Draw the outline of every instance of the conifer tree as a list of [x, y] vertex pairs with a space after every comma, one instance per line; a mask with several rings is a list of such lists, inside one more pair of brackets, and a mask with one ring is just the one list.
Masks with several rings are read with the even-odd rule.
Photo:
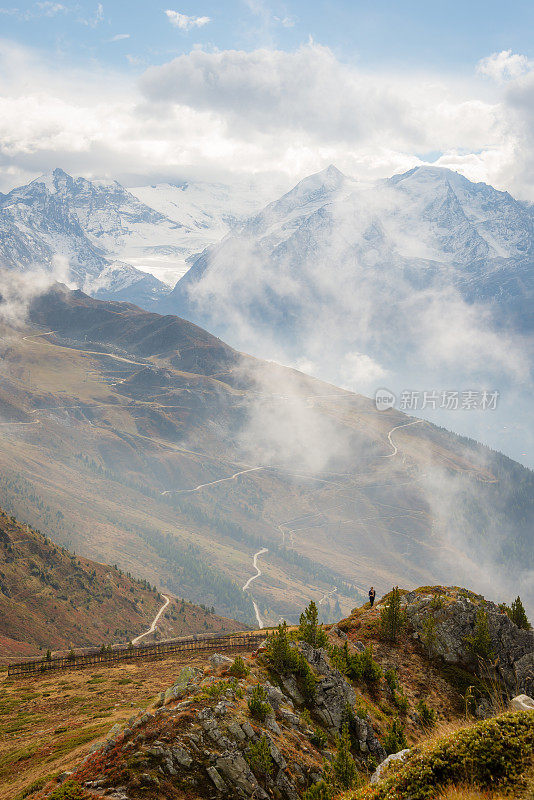
[[507, 611], [510, 618], [515, 625], [521, 629], [530, 630], [531, 626], [528, 619], [520, 597], [518, 596], [511, 606], [509, 612]]
[[338, 747], [336, 755], [332, 763], [331, 774], [334, 783], [344, 789], [349, 789], [354, 786], [357, 776], [357, 772], [355, 763], [350, 751], [350, 737], [348, 724], [344, 723], [338, 743]]
[[325, 632], [319, 624], [318, 617], [318, 610], [314, 601], [311, 601], [309, 605], [301, 615], [299, 624], [298, 635], [299, 639], [306, 642], [315, 648], [324, 647], [327, 642], [327, 637]]
[[385, 603], [385, 607], [381, 612], [380, 625], [382, 638], [396, 642], [405, 622], [405, 618], [401, 606], [401, 593], [397, 585], [391, 591]]

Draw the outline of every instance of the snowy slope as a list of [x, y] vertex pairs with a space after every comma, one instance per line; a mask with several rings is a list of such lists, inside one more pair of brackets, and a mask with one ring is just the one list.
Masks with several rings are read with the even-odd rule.
[[120, 254], [126, 240], [146, 236], [151, 227], [161, 225], [166, 231], [175, 225], [156, 212], [144, 206], [118, 184], [100, 185], [89, 182], [82, 178], [74, 179], [58, 168], [25, 186], [14, 189], [9, 194], [0, 196], [0, 259], [3, 267], [24, 271], [38, 267], [55, 272], [60, 263], [63, 270], [68, 270], [68, 280], [74, 285], [98, 296], [116, 299], [126, 299], [150, 306], [167, 291], [166, 287], [152, 275], [134, 268], [131, 264], [120, 262]]
[[131, 188], [130, 193], [143, 202], [180, 226], [179, 232], [174, 239], [174, 246], [167, 246], [162, 242], [145, 248], [142, 256], [130, 250], [122, 253], [121, 257], [152, 272], [163, 280], [167, 280], [173, 284], [186, 273], [195, 257], [207, 247], [219, 241], [232, 231], [238, 230], [244, 221], [258, 212], [281, 191], [279, 184], [251, 178], [247, 180], [238, 178], [231, 184], [189, 181], [178, 184], [161, 184]]
[[[402, 391], [498, 388], [504, 399], [500, 418], [474, 414], [433, 417], [433, 421], [487, 442], [521, 460], [528, 449], [528, 463], [534, 463], [534, 433], [527, 422], [534, 384], [532, 377], [534, 346], [534, 208], [486, 184], [474, 183], [447, 169], [424, 167], [381, 181], [360, 184], [331, 167], [300, 182], [295, 188], [248, 221], [238, 233], [207, 249], [159, 306], [202, 325], [241, 350], [297, 366], [321, 378], [370, 395], [382, 385], [401, 395]], [[516, 429], [514, 444], [508, 444], [512, 428]]]

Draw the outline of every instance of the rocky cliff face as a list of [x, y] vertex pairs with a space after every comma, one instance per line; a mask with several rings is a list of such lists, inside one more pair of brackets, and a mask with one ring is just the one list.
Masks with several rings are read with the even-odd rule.
[[[163, 691], [153, 710], [132, 718], [124, 729], [113, 729], [105, 743], [96, 746], [71, 777], [90, 790], [123, 800], [145, 796], [144, 791], [155, 790], [158, 797], [174, 797], [185, 791], [200, 797], [218, 797], [297, 800], [303, 790], [322, 778], [324, 762], [333, 758], [332, 747], [346, 717], [347, 706], [354, 707], [356, 696], [353, 688], [344, 676], [330, 665], [325, 651], [299, 642], [298, 647], [318, 679], [315, 696], [304, 714], [304, 700], [294, 681], [267, 672], [261, 654], [253, 665], [253, 675], [239, 679], [229, 678], [228, 672], [233, 660], [218, 655], [212, 656], [205, 672], [189, 667], [182, 669], [174, 685]], [[355, 756], [362, 767], [371, 756], [373, 767], [387, 756], [368, 717], [356, 717], [360, 750]], [[265, 689], [266, 716], [261, 722], [249, 713], [246, 702], [259, 684]], [[324, 739], [317, 739], [317, 721], [323, 731]]]
[[432, 654], [440, 657], [446, 662], [475, 671], [478, 665], [478, 659], [471, 642], [476, 630], [478, 613], [482, 612], [485, 616], [491, 641], [489, 659], [509, 691], [515, 693], [523, 692], [528, 695], [534, 692], [534, 631], [519, 629], [498, 606], [471, 592], [453, 587], [447, 587], [438, 593], [434, 590], [419, 590], [406, 594], [404, 600], [407, 619], [412, 627], [414, 636], [423, 642]]

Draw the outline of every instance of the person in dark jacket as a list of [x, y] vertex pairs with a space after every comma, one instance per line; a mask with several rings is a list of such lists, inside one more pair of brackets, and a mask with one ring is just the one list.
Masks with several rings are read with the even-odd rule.
[[374, 602], [376, 594], [374, 587], [371, 587], [368, 594], [369, 596], [369, 600], [371, 608], [373, 607]]

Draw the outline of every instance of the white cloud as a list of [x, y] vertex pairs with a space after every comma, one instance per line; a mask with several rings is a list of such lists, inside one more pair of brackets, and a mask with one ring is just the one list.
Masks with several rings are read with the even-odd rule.
[[291, 16], [287, 16], [282, 18], [276, 17], [275, 16], [275, 21], [279, 22], [284, 28], [289, 28], [294, 27], [294, 26], [296, 22], [296, 17]]
[[501, 83], [513, 79], [517, 78], [529, 71], [532, 67], [532, 62], [524, 55], [512, 53], [511, 49], [502, 51], [491, 55], [480, 60], [477, 65], [477, 73]]
[[117, 34], [110, 39], [109, 38], [109, 42], [115, 42], [125, 40], [130, 38], [130, 34]]
[[18, 19], [27, 21], [43, 17], [54, 17], [63, 13], [68, 13], [69, 9], [61, 3], [45, 1], [36, 3], [28, 9], [24, 10], [17, 8], [0, 8], [0, 14], [16, 17]]
[[[97, 70], [65, 70], [63, 64], [45, 61], [36, 51], [0, 41], [0, 157], [2, 189], [57, 165], [75, 172], [123, 177], [135, 171], [137, 182], [181, 178], [185, 169], [205, 177], [227, 173], [281, 172], [296, 180], [333, 162], [345, 172], [364, 179], [388, 176], [425, 162], [421, 153], [440, 151], [439, 164], [457, 169], [473, 179], [486, 181], [525, 199], [534, 199], [530, 72], [501, 85], [429, 75], [372, 73], [341, 63], [329, 49], [312, 43], [293, 52], [271, 50], [206, 52], [199, 48], [164, 65], [147, 69], [136, 86], [128, 68], [123, 74]], [[127, 61], [135, 67], [145, 67], [145, 61], [130, 54]]]
[[103, 22], [104, 16], [104, 8], [102, 4], [98, 3], [96, 7], [94, 16], [91, 18], [83, 18], [79, 20], [82, 24], [92, 28], [96, 28], [100, 24]]
[[211, 17], [205, 16], [195, 17], [186, 15], [169, 9], [164, 12], [172, 25], [184, 31], [188, 31], [195, 27], [203, 27], [211, 21]]

